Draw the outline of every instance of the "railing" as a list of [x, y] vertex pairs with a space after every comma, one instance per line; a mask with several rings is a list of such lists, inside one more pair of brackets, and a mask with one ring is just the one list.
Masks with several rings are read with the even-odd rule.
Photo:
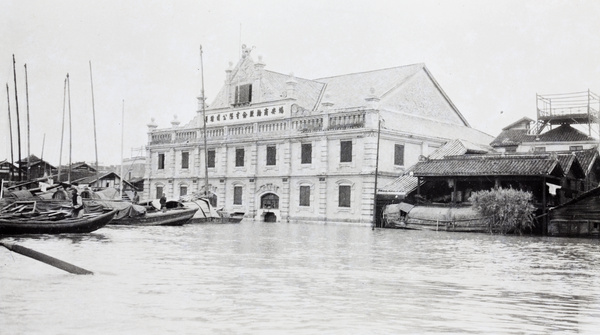
[[[270, 133], [278, 133], [290, 131], [293, 133], [303, 133], [345, 129], [364, 128], [365, 124], [366, 111], [345, 111], [326, 115], [317, 115], [296, 117], [279, 120], [274, 120], [262, 122], [254, 122], [241, 125], [223, 126], [211, 127], [207, 129], [207, 138], [212, 139], [222, 139], [232, 136], [236, 137], [257, 136], [264, 136]], [[204, 135], [202, 128], [192, 128], [188, 129], [172, 129], [160, 131], [154, 130], [150, 135], [150, 145], [191, 142], [189, 143], [195, 143], [201, 140]], [[274, 109], [277, 114], [279, 109]]]

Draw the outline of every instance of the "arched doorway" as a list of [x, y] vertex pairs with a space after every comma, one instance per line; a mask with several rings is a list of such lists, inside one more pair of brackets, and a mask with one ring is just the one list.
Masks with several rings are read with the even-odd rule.
[[276, 194], [268, 193], [261, 196], [260, 203], [260, 207], [263, 211], [264, 218], [264, 222], [277, 222], [277, 215], [279, 207], [279, 198]]
[[275, 194], [271, 193], [267, 193], [261, 197], [261, 209], [278, 209], [279, 207], [279, 197]]

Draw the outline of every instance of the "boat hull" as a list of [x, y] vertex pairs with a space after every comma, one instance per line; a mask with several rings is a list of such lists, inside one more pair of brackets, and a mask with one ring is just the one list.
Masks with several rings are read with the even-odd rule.
[[25, 219], [0, 219], [0, 235], [42, 234], [60, 234], [89, 233], [95, 231], [103, 227], [109, 223], [117, 212], [113, 209], [112, 211], [94, 216], [85, 216], [81, 218], [68, 218], [55, 221], [45, 220], [36, 220], [31, 218]]
[[194, 215], [198, 209], [188, 208], [176, 208], [168, 210], [165, 212], [148, 212], [144, 215], [137, 217], [125, 217], [111, 221], [110, 225], [125, 225], [148, 226], [180, 226], [186, 224]]

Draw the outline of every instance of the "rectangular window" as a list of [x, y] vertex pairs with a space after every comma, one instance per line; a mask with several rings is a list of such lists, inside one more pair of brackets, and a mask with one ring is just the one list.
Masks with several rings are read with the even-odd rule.
[[162, 197], [163, 193], [163, 187], [161, 186], [156, 186], [156, 199], [158, 199]]
[[396, 144], [394, 154], [395, 152], [394, 159], [394, 165], [404, 166], [404, 145], [402, 145]]
[[184, 196], [187, 195], [187, 186], [180, 186], [180, 196]]
[[207, 166], [210, 168], [214, 168], [215, 166], [215, 158], [216, 154], [215, 150], [208, 150], [207, 153], [208, 153], [208, 157]]
[[242, 205], [242, 190], [243, 190], [241, 186], [235, 186], [234, 189], [234, 197], [233, 204], [236, 205]]
[[242, 148], [237, 148], [236, 151], [235, 166], [238, 167], [243, 167], [244, 165], [244, 149]]
[[310, 186], [300, 186], [300, 195], [299, 206], [310, 206]]
[[182, 152], [182, 157], [181, 168], [184, 169], [188, 169], [189, 167], [189, 152]]
[[158, 156], [158, 169], [164, 169], [165, 167], [165, 154], [163, 153], [159, 153]]
[[340, 162], [352, 162], [352, 141], [340, 141]]
[[350, 207], [351, 203], [351, 188], [350, 186], [340, 185], [339, 188], [339, 207]]
[[235, 93], [235, 105], [242, 105], [249, 104], [252, 100], [252, 84], [246, 84], [244, 85], [236, 86]]
[[271, 165], [269, 166], [276, 165], [276, 146], [267, 146], [266, 159], [266, 165]]
[[583, 146], [570, 146], [569, 149], [571, 151], [579, 151], [583, 150]]
[[546, 150], [546, 148], [544, 147], [534, 147], [534, 152], [545, 152]]
[[306, 144], [301, 144], [301, 163], [304, 164], [311, 164], [312, 162], [312, 144], [310, 143], [304, 143]]

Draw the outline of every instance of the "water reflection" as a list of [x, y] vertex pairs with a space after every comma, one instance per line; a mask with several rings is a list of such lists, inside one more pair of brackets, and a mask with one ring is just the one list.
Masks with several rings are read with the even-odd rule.
[[42, 248], [52, 254], [63, 256], [95, 272], [93, 277], [76, 277], [20, 259], [10, 261], [0, 252], [0, 302], [12, 309], [2, 309], [0, 320], [8, 333], [77, 333], [84, 329], [88, 333], [341, 333], [545, 333], [562, 332], [593, 333], [600, 324], [600, 288], [597, 274], [600, 264], [600, 247], [597, 240], [586, 240], [391, 230], [373, 230], [363, 227], [307, 224], [268, 224], [244, 222], [238, 225], [192, 225], [180, 227], [105, 227], [96, 236], [74, 239], [70, 236], [18, 240], [25, 246]]

